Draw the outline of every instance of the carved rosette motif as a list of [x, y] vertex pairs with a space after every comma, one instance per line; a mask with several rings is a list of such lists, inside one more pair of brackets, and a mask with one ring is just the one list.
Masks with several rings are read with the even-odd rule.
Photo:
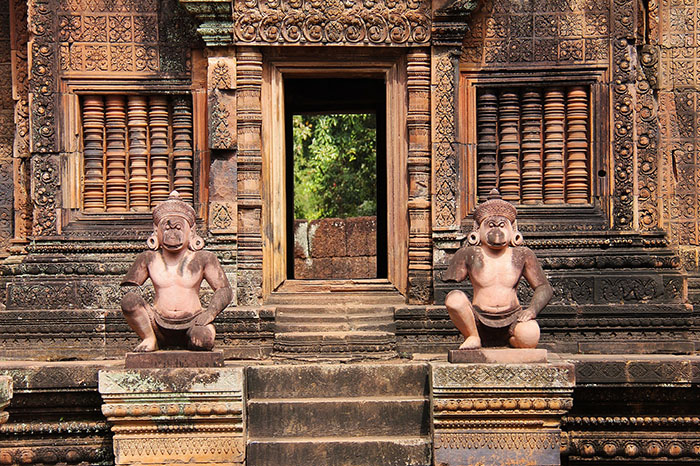
[[310, 0], [247, 0], [235, 3], [234, 16], [234, 40], [238, 43], [261, 45], [300, 44], [385, 45], [395, 44], [406, 45], [429, 44], [431, 31], [430, 23], [431, 3], [426, 0], [368, 0], [348, 2], [321, 2]]
[[54, 11], [56, 5], [49, 0], [34, 0], [29, 3], [29, 22], [30, 32], [29, 47], [31, 51], [31, 65], [29, 83], [29, 98], [31, 113], [30, 125], [31, 141], [31, 152], [36, 153], [51, 153], [56, 152], [57, 146], [55, 138], [56, 130], [56, 122], [55, 118], [57, 75], [57, 62], [55, 36], [56, 32]]
[[613, 9], [613, 122], [613, 144], [614, 186], [612, 198], [613, 202], [613, 226], [622, 230], [632, 229], [634, 222], [634, 153], [635, 149], [634, 138], [634, 112], [633, 91], [635, 83], [633, 64], [633, 53], [636, 47], [628, 41], [634, 39], [634, 31], [637, 3], [630, 0], [614, 0], [612, 5]]
[[56, 233], [59, 186], [60, 185], [58, 155], [53, 155], [34, 156], [31, 160], [32, 184], [32, 198], [34, 202], [34, 213], [33, 234], [39, 236], [44, 236], [51, 235]]

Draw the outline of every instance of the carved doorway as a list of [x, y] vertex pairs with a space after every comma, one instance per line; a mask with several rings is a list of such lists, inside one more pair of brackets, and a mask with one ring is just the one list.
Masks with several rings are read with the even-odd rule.
[[[376, 251], [376, 267], [367, 278], [386, 283], [402, 293], [406, 293], [408, 270], [408, 188], [407, 184], [406, 95], [405, 66], [403, 57], [394, 55], [386, 60], [367, 60], [371, 64], [361, 67], [350, 63], [363, 62], [356, 57], [344, 59], [337, 53], [326, 61], [297, 61], [287, 57], [274, 58], [269, 56], [265, 62], [263, 80], [263, 295], [268, 296], [286, 282], [285, 287], [299, 285], [299, 280], [312, 278], [314, 282], [357, 278], [346, 270], [336, 277], [305, 275], [300, 277], [300, 268], [295, 269], [294, 239], [293, 116], [304, 114], [371, 114], [376, 122], [376, 197], [377, 213], [371, 240], [376, 243], [369, 248]], [[347, 234], [347, 224], [338, 228]], [[342, 241], [347, 250], [347, 237]]]
[[289, 78], [284, 80], [285, 106], [287, 229], [287, 277], [295, 279], [366, 279], [387, 277], [386, 239], [386, 86], [383, 78]]

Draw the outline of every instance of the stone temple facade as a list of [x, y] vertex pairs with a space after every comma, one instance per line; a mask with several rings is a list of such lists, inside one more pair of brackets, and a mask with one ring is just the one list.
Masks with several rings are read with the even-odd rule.
[[[299, 414], [304, 439], [335, 435], [397, 460], [369, 460], [353, 464], [440, 464], [441, 450], [478, 448], [486, 434], [450, 437], [450, 426], [478, 423], [477, 404], [457, 403], [441, 359], [462, 341], [441, 303], [454, 285], [441, 280], [449, 260], [471, 231], [474, 207], [494, 186], [518, 208], [518, 227], [540, 260], [556, 293], [538, 319], [551, 364], [571, 364], [575, 379], [561, 378], [562, 392], [533, 405], [512, 372], [473, 372], [459, 377], [475, 389], [458, 395], [488, 400], [483, 412], [508, 411], [488, 419], [492, 426], [550, 426], [561, 439], [498, 435], [494, 439], [525, 451], [558, 447], [561, 464], [656, 464], [700, 461], [700, 360], [697, 356], [700, 291], [700, 7], [693, 0], [11, 0], [0, 7], [0, 371], [11, 378], [7, 392], [9, 420], [0, 426], [0, 463], [114, 465], [117, 411], [101, 408], [98, 371], [122, 366], [124, 354], [138, 343], [119, 311], [120, 280], [152, 231], [151, 209], [174, 189], [196, 209], [198, 231], [223, 265], [235, 292], [234, 303], [217, 318], [217, 344], [241, 385], [233, 408], [223, 413], [243, 440], [223, 462], [258, 464], [342, 463], [352, 449], [339, 440], [296, 449], [267, 440], [292, 435], [262, 421], [270, 416], [285, 424], [284, 408], [268, 408], [269, 400], [310, 398], [302, 388], [275, 386], [278, 377], [339, 381], [337, 387], [319, 382], [335, 404], [303, 405], [329, 420], [328, 432]], [[318, 230], [343, 246], [343, 257], [321, 254], [303, 275], [295, 271], [294, 219], [290, 217], [289, 117], [294, 111], [353, 111], [358, 104], [378, 115], [379, 197], [375, 247], [353, 246], [352, 221], [334, 233], [334, 222], [318, 223]], [[412, 406], [356, 410], [356, 430], [331, 427], [351, 393], [351, 380], [368, 387], [378, 379], [387, 387], [380, 395], [421, 399]], [[390, 429], [414, 424], [416, 441], [410, 449], [367, 441], [380, 435], [361, 428], [377, 416], [390, 420], [380, 436], [407, 435]], [[359, 256], [366, 257], [362, 279], [332, 272]], [[511, 385], [498, 401], [482, 384], [506, 378]], [[527, 372], [536, 387], [548, 386], [548, 372]], [[338, 83], [367, 92], [343, 92], [332, 85]], [[424, 380], [430, 391], [405, 380]], [[529, 287], [523, 286], [520, 299], [527, 303]], [[333, 92], [313, 91], [325, 82]], [[147, 285], [140, 290], [147, 299], [153, 292]], [[380, 396], [369, 387], [362, 397]]]

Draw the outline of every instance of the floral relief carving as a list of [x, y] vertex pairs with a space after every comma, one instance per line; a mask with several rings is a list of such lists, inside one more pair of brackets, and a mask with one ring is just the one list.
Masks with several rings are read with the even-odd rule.
[[[58, 37], [60, 53], [60, 68], [62, 72], [125, 72], [130, 73], [155, 72], [160, 70], [160, 43], [158, 5], [155, 1], [109, 0], [61, 0], [59, 4], [58, 19]], [[170, 41], [169, 47], [177, 46], [176, 41]], [[170, 9], [170, 4], [162, 7]]]
[[253, 44], [314, 43], [357, 44], [427, 44], [430, 39], [430, 2], [423, 0], [367, 0], [360, 2], [344, 2], [338, 1], [320, 2], [312, 0], [250, 0], [242, 2], [235, 2], [234, 21], [234, 33], [236, 41]]

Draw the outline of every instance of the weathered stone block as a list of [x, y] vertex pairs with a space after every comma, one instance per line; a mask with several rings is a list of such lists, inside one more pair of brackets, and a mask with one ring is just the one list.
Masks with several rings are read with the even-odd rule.
[[373, 278], [377, 276], [377, 260], [376, 256], [361, 256], [357, 257], [348, 257], [344, 259], [346, 262], [349, 269], [349, 278]]
[[102, 412], [113, 426], [115, 465], [133, 464], [155, 465], [178, 463], [227, 465], [242, 465], [245, 459], [245, 444], [243, 418], [243, 372], [240, 368], [203, 368], [102, 370], [99, 374], [99, 391], [104, 401]]
[[294, 258], [305, 259], [310, 257], [309, 242], [308, 234], [309, 222], [305, 220], [301, 220], [295, 219], [294, 224]]
[[309, 225], [309, 240], [312, 253], [312, 257], [337, 257], [346, 255], [346, 244], [345, 223], [344, 219], [332, 218], [311, 221]]
[[573, 365], [565, 363], [548, 364], [464, 364], [433, 363], [433, 395], [434, 459], [436, 465], [452, 466], [461, 465], [491, 465], [516, 464], [539, 466], [559, 465], [561, 437], [560, 424], [562, 416], [571, 408], [575, 382]]
[[377, 224], [376, 217], [356, 217], [346, 219], [347, 251], [347, 256], [376, 256], [377, 252]]

